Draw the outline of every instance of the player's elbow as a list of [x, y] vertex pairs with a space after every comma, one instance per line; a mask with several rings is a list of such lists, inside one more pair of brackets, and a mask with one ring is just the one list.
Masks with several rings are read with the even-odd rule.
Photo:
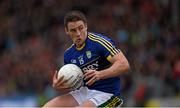
[[128, 62], [128, 60], [125, 64], [125, 72], [128, 72], [130, 70], [130, 66]]
[[124, 61], [119, 61], [121, 65], [123, 73], [124, 72], [128, 72], [130, 70], [130, 66], [128, 61], [126, 60], [122, 60]]

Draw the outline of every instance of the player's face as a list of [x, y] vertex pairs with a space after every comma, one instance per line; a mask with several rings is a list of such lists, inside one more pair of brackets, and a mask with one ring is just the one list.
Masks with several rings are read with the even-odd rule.
[[87, 23], [86, 25], [83, 21], [79, 20], [81, 21], [70, 22], [67, 24], [67, 28], [65, 28], [66, 34], [69, 35], [72, 40], [74, 44], [76, 44], [77, 47], [81, 47], [84, 43], [87, 37]]

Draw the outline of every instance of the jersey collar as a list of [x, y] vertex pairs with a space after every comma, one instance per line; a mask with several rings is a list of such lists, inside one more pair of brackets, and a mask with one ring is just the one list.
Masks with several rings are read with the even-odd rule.
[[77, 50], [82, 50], [85, 46], [85, 41], [82, 46], [78, 48], [76, 47]]

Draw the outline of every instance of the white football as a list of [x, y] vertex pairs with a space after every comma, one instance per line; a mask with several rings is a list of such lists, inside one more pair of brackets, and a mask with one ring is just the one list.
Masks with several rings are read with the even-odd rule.
[[80, 88], [83, 84], [83, 73], [82, 71], [77, 65], [73, 64], [67, 64], [63, 66], [62, 66], [58, 72], [58, 79], [63, 76], [64, 76], [64, 80], [66, 80], [68, 81], [64, 84], [66, 84], [72, 88], [72, 90], [74, 90]]

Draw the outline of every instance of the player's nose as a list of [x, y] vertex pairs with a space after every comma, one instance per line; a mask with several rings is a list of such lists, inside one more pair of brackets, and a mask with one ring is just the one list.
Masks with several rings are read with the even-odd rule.
[[77, 36], [81, 36], [79, 35], [81, 34], [79, 30], [77, 30]]

